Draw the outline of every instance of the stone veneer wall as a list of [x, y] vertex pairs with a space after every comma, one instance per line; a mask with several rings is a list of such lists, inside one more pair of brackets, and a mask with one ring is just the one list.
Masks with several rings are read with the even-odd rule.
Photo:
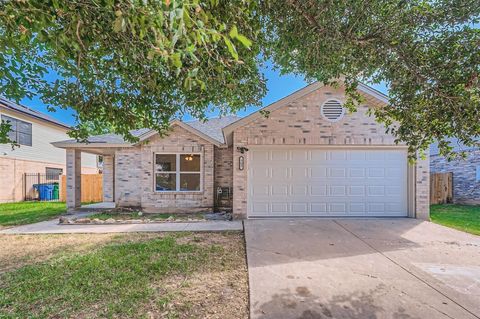
[[[333, 98], [342, 101], [346, 100], [343, 87], [337, 89], [325, 86], [298, 99], [270, 113], [268, 118], [259, 118], [248, 124], [235, 130], [233, 134], [233, 161], [234, 165], [233, 180], [233, 213], [235, 218], [245, 218], [247, 211], [247, 188], [248, 156], [245, 156], [245, 168], [242, 172], [238, 168], [238, 160], [240, 153], [236, 151], [237, 147], [253, 145], [390, 145], [395, 145], [393, 136], [385, 133], [385, 127], [375, 121], [374, 117], [367, 115], [367, 106], [359, 107], [356, 113], [347, 115], [340, 121], [333, 123], [324, 120], [320, 112], [320, 107], [324, 101]], [[419, 160], [416, 169], [416, 214], [418, 218], [428, 219], [429, 213], [429, 177], [428, 160]]]
[[[153, 136], [148, 142], [133, 148], [126, 148], [117, 150], [115, 156], [115, 200], [118, 206], [140, 206], [147, 211], [158, 212], [191, 212], [212, 209], [214, 205], [214, 145], [176, 125], [167, 137], [162, 138], [158, 135]], [[154, 191], [154, 156], [156, 152], [175, 153], [181, 152], [190, 153], [201, 153], [203, 157], [203, 190], [196, 192], [176, 192], [162, 193]]]
[[466, 159], [456, 159], [449, 162], [444, 156], [436, 155], [430, 157], [431, 173], [440, 172], [453, 172], [453, 199], [455, 203], [480, 204], [480, 181], [476, 181], [476, 169], [480, 164], [480, 150], [473, 151], [470, 151]]

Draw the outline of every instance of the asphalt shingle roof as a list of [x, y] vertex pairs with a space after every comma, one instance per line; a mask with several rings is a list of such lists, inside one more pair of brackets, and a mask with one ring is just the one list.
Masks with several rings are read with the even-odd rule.
[[205, 122], [197, 121], [184, 122], [186, 124], [208, 136], [224, 144], [224, 138], [222, 130], [223, 128], [240, 119], [240, 117], [236, 116], [224, 116], [226, 117], [212, 118]]
[[15, 111], [20, 112], [26, 115], [50, 122], [54, 124], [62, 126], [66, 128], [71, 128], [70, 126], [51, 117], [47, 115], [22, 105], [20, 105], [0, 97], [0, 107], [4, 107]]
[[[224, 139], [222, 129], [232, 123], [240, 119], [240, 117], [234, 116], [227, 116], [219, 118], [212, 118], [205, 122], [197, 121], [183, 122], [187, 125], [221, 143], [224, 143]], [[88, 137], [88, 143], [110, 144], [124, 144], [128, 145], [130, 143], [124, 140], [123, 136], [116, 134], [105, 134]], [[133, 136], [139, 137], [150, 131], [150, 129], [144, 128], [136, 130], [130, 131]], [[61, 143], [68, 143], [75, 144], [78, 142], [74, 139], [70, 139], [72, 140], [61, 141]]]

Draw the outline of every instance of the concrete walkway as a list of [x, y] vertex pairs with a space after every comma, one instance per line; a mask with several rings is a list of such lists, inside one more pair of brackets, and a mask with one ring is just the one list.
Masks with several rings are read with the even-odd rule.
[[[20, 226], [2, 230], [0, 234], [45, 234], [78, 233], [112, 233], [135, 232], [166, 232], [189, 231], [239, 231], [243, 230], [243, 226], [242, 221], [216, 221], [194, 222], [164, 223], [134, 224], [104, 225], [106, 224], [94, 225], [58, 225], [58, 218], [53, 220], [41, 222], [33, 224]], [[80, 213], [74, 215], [77, 217], [83, 217], [91, 213]]]
[[296, 318], [480, 318], [480, 237], [461, 232], [428, 222], [402, 218], [398, 219], [345, 219], [245, 220], [245, 230], [249, 276], [251, 318], [273, 319]]

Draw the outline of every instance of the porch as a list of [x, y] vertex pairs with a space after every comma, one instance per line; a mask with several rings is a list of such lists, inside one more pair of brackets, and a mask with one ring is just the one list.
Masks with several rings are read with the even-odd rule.
[[[72, 147], [66, 148], [66, 198], [67, 212], [70, 212], [80, 210], [99, 210], [113, 208], [115, 207], [114, 190], [114, 156], [115, 150], [111, 148], [98, 148], [92, 147], [88, 144], [81, 147]], [[82, 206], [81, 203], [82, 195], [81, 156], [83, 152], [102, 156], [103, 160], [102, 173], [102, 185], [103, 191], [102, 202]]]

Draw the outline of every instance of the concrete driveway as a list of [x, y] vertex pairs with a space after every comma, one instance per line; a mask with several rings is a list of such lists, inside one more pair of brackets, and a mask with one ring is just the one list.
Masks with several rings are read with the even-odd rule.
[[417, 318], [421, 319], [442, 318], [480, 318], [480, 237], [461, 232], [431, 223], [410, 219], [311, 219], [277, 220], [246, 220], [245, 226], [250, 288], [251, 318], [300, 318], [304, 319], [329, 318]]

